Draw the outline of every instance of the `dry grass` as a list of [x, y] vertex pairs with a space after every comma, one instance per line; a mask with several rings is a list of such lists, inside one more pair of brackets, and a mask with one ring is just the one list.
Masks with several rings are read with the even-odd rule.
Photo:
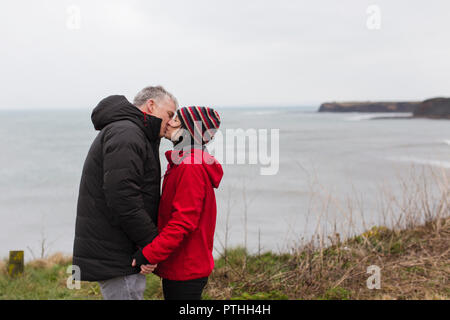
[[[450, 194], [448, 170], [423, 167], [419, 170], [413, 164], [408, 178], [398, 176], [401, 192], [399, 196], [386, 186], [382, 186], [379, 206], [381, 222], [369, 224], [365, 219], [363, 200], [355, 193], [343, 204], [315, 180], [311, 186], [311, 200], [320, 199], [310, 205], [311, 212], [315, 213], [316, 234], [307, 241], [303, 240], [292, 247], [289, 253], [283, 254], [266, 253], [261, 255], [249, 255], [245, 249], [224, 250], [223, 258], [218, 260], [206, 290], [207, 296], [213, 299], [230, 299], [234, 298], [257, 299], [450, 299], [450, 291], [448, 281], [450, 274], [450, 256], [449, 252], [450, 236], [449, 204]], [[381, 269], [381, 289], [367, 289], [367, 279], [372, 275], [367, 273], [367, 266], [376, 265]], [[329, 213], [332, 206], [336, 211], [332, 221]], [[335, 227], [332, 234], [325, 226], [330, 224]], [[363, 223], [359, 226], [355, 223], [358, 219]], [[319, 190], [313, 187], [319, 185]]]
[[35, 268], [51, 268], [56, 265], [65, 265], [70, 264], [72, 260], [72, 256], [63, 254], [63, 253], [58, 252], [46, 258], [39, 259], [35, 259], [27, 263], [27, 266]]
[[7, 265], [6, 261], [0, 260], [0, 275], [2, 274], [6, 274], [7, 272]]
[[[206, 291], [208, 296], [213, 299], [252, 298], [323, 299], [449, 299], [450, 255], [449, 251], [450, 237], [450, 218], [445, 218], [413, 229], [398, 231], [385, 228], [374, 228], [368, 232], [344, 242], [333, 245], [321, 251], [310, 247], [305, 247], [295, 253], [280, 255], [269, 253], [247, 256], [247, 265], [244, 264], [245, 250], [228, 251], [228, 265], [219, 260], [211, 277]], [[366, 282], [369, 276], [366, 269], [371, 265], [377, 265], [381, 270], [381, 289], [368, 289]]]

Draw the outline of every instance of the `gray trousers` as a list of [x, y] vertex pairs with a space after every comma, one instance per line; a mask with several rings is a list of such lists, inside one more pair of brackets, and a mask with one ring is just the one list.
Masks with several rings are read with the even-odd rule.
[[139, 273], [126, 276], [123, 276], [103, 281], [98, 282], [100, 286], [101, 292], [103, 296], [104, 300], [143, 300], [143, 296], [146, 286], [146, 276]]

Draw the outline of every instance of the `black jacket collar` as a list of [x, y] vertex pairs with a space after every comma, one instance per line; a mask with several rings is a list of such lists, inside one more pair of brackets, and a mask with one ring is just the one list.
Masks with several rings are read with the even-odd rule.
[[123, 120], [130, 120], [143, 130], [150, 142], [158, 142], [159, 144], [160, 139], [159, 135], [162, 121], [161, 119], [143, 112], [131, 103], [122, 95], [113, 95], [102, 99], [94, 109], [91, 116], [92, 123], [93, 123], [96, 130], [102, 130], [107, 125], [113, 122]]

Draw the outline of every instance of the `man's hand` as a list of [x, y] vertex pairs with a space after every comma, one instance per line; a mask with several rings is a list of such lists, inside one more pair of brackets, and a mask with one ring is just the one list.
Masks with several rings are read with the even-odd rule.
[[139, 250], [133, 255], [132, 266], [132, 267], [136, 267], [136, 266], [141, 268], [141, 274], [147, 274], [152, 273], [157, 266], [157, 264], [150, 264], [148, 260], [143, 255], [141, 250]]

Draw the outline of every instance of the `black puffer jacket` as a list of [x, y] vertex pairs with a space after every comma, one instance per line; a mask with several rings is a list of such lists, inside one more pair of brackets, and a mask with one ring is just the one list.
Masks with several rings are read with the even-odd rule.
[[131, 267], [132, 257], [138, 247], [144, 247], [157, 236], [157, 216], [160, 194], [161, 173], [159, 151], [161, 119], [145, 114], [132, 104], [123, 95], [104, 98], [92, 112], [92, 121], [96, 130], [100, 130], [89, 151], [83, 169], [79, 192], [73, 256], [73, 265], [80, 267], [82, 281], [99, 281], [140, 272], [138, 268]]

